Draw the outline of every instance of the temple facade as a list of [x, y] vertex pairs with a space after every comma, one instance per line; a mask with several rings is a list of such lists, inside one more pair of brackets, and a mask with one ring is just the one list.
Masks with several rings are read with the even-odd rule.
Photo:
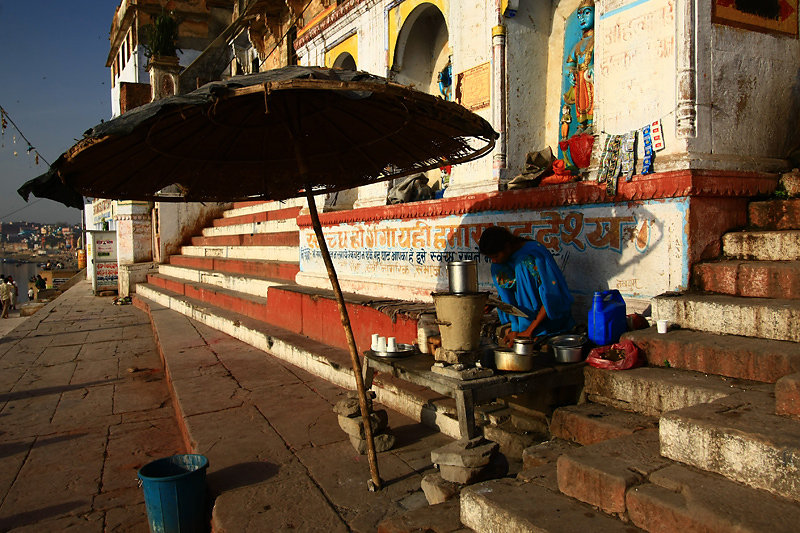
[[[426, 173], [428, 200], [388, 204], [394, 182], [378, 183], [319, 199], [324, 229], [345, 292], [422, 301], [446, 284], [446, 262], [458, 259], [479, 258], [482, 284], [489, 289], [488, 263], [476, 250], [482, 228], [498, 223], [542, 243], [557, 257], [582, 313], [596, 290], [619, 289], [632, 310], [643, 310], [654, 295], [689, 288], [694, 263], [719, 256], [722, 233], [745, 225], [747, 199], [773, 191], [778, 173], [791, 168], [790, 158], [800, 140], [792, 117], [800, 104], [794, 73], [799, 57], [797, 0], [783, 0], [751, 6], [724, 0], [585, 0], [458, 2], [443, 0], [260, 0], [248, 2], [206, 2], [207, 29], [225, 11], [227, 23], [177, 76], [176, 91], [186, 92], [206, 80], [293, 64], [364, 70], [456, 102], [489, 120], [500, 136], [492, 154], [475, 161]], [[299, 284], [323, 288], [329, 284], [308, 218], [300, 215]], [[179, 221], [173, 207], [155, 208], [161, 220], [153, 225], [156, 261], [165, 261], [171, 250], [158, 245], [158, 227], [192, 228], [207, 212], [199, 207]], [[128, 45], [126, 0], [115, 17], [109, 63], [121, 82], [130, 66], [113, 69]]]

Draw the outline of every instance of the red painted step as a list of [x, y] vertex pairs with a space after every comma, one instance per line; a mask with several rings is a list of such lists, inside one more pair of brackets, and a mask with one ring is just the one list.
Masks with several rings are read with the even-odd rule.
[[295, 231], [290, 232], [270, 233], [248, 234], [225, 235], [219, 236], [196, 236], [191, 239], [192, 245], [197, 246], [299, 246], [299, 232]]
[[221, 258], [174, 255], [169, 258], [172, 265], [216, 271], [224, 273], [244, 275], [270, 279], [283, 280], [293, 282], [299, 270], [299, 263], [285, 262]]
[[750, 261], [729, 260], [714, 262], [695, 264], [693, 281], [700, 290], [737, 296], [767, 298], [800, 299], [800, 261]]
[[800, 197], [795, 199], [762, 201], [758, 202], [751, 202], [748, 207], [749, 220], [751, 227], [768, 230], [777, 230], [800, 229]]
[[148, 283], [172, 292], [240, 314], [265, 322], [267, 307], [267, 298], [255, 296], [200, 283], [189, 282], [159, 274], [149, 274]]
[[[341, 349], [348, 349], [337, 304], [330, 291], [296, 287], [269, 287], [267, 299], [200, 283], [188, 282], [159, 274], [150, 274], [148, 278], [148, 283], [165, 290], [273, 325]], [[369, 300], [355, 295], [346, 295], [346, 303], [357, 347], [361, 351], [369, 348], [372, 334], [377, 333], [383, 336], [396, 338], [398, 343], [412, 343], [417, 337], [417, 320], [399, 313], [395, 319], [365, 304]]]
[[663, 334], [658, 334], [655, 327], [626, 333], [622, 337], [631, 340], [638, 346], [650, 366], [663, 366], [761, 382], [773, 383], [783, 376], [800, 371], [800, 343], [727, 335], [717, 335], [693, 330], [676, 330]]
[[297, 218], [301, 210], [299, 206], [273, 210], [231, 217], [214, 219], [213, 224], [214, 227], [221, 227], [233, 225], [263, 222], [270, 221], [292, 219]]

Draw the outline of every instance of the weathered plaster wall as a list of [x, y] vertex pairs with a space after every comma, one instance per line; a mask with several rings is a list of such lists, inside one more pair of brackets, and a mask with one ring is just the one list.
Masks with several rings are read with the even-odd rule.
[[162, 263], [167, 261], [169, 256], [180, 252], [180, 246], [186, 244], [192, 236], [200, 234], [201, 229], [207, 225], [212, 219], [221, 216], [222, 211], [229, 207], [229, 203], [208, 203], [190, 202], [186, 203], [168, 202], [157, 202], [156, 206], [158, 210], [159, 224], [159, 257]]
[[543, 51], [548, 49], [548, 42], [552, 25], [552, 8], [545, 2], [521, 2], [516, 17], [505, 19], [508, 33], [507, 44], [508, 78], [509, 82], [508, 103], [508, 126], [509, 130], [507, 162], [508, 174], [513, 177], [523, 170], [526, 153], [541, 149], [549, 145], [556, 149], [554, 139], [547, 138], [544, 126], [550, 117], [546, 116], [547, 78], [549, 56]]
[[739, 160], [738, 169], [751, 170], [753, 166], [770, 165], [770, 158], [781, 159], [786, 157], [790, 148], [798, 142], [797, 116], [800, 111], [800, 41], [792, 36], [774, 35], [713, 24], [710, 36], [710, 62], [705, 58], [699, 58], [704, 74], [701, 78], [701, 85], [709, 84], [705, 89], [710, 105], [711, 121], [708, 132], [700, 132], [711, 136], [711, 152], [715, 158], [735, 158]]

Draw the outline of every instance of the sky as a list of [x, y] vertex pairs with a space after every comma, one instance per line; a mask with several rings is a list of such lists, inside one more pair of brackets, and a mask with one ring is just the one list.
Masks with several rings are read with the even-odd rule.
[[[72, 0], [67, 2], [56, 0], [27, 2], [0, 0], [0, 104], [44, 159], [51, 163], [94, 125], [111, 117], [110, 74], [105, 64], [109, 49], [109, 32], [118, 0]], [[45, 172], [48, 166], [41, 159], [37, 167], [33, 155], [26, 155], [27, 146], [10, 123], [0, 141], [0, 222], [23, 221], [50, 223], [80, 223], [81, 212], [50, 200], [30, 197], [27, 205], [15, 190], [25, 182]]]

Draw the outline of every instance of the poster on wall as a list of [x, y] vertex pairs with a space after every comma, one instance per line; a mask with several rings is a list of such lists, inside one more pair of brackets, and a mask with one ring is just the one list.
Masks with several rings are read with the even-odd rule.
[[798, 36], [798, 0], [713, 0], [713, 22], [761, 32], [786, 34], [794, 36]]
[[95, 291], [106, 290], [116, 290], [118, 283], [118, 267], [117, 262], [97, 262], [95, 265]]

